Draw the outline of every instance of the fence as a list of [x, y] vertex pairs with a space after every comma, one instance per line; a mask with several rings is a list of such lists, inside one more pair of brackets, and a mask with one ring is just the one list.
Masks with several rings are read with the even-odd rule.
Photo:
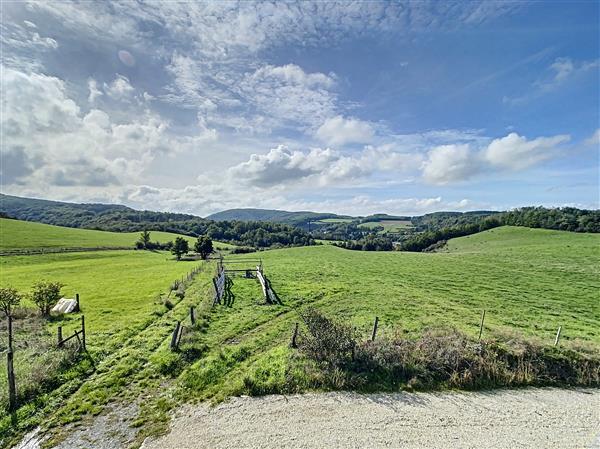
[[[170, 346], [169, 344], [171, 350], [174, 351], [178, 350], [179, 346], [182, 336], [185, 331], [185, 326], [183, 326], [181, 321], [177, 321], [174, 329], [171, 335]], [[191, 270], [187, 275], [182, 277], [181, 280], [176, 280], [175, 283], [180, 284], [177, 286], [185, 286], [185, 283], [193, 280], [197, 274], [201, 272], [203, 265], [199, 265]], [[195, 310], [194, 306], [190, 306], [190, 310], [189, 314], [190, 320], [192, 327], [195, 323], [196, 319], [195, 314]], [[218, 269], [219, 269], [224, 273], [220, 264]], [[213, 284], [215, 281], [213, 278]]]
[[256, 274], [262, 288], [263, 294], [267, 303], [272, 304], [281, 304], [281, 300], [273, 289], [270, 282], [267, 278], [262, 271], [262, 267], [257, 265], [256, 270]]
[[[299, 323], [295, 322], [294, 328], [290, 345], [293, 349], [297, 347], [297, 340], [299, 329]], [[484, 323], [486, 315], [486, 309], [482, 310], [480, 325], [479, 327], [478, 340], [481, 340], [484, 328]], [[371, 341], [375, 341], [377, 333], [379, 326], [379, 318], [377, 315], [374, 320], [371, 336]], [[562, 326], [559, 326], [555, 337], [553, 346], [557, 346], [559, 343], [562, 330]]]
[[123, 247], [62, 247], [34, 248], [4, 249], [0, 251], [0, 256], [30, 255], [49, 254], [58, 253], [77, 252], [98, 251], [121, 250], [131, 250], [132, 246]]
[[65, 343], [71, 340], [76, 338], [79, 343], [78, 349], [85, 352], [86, 348], [85, 318], [83, 314], [81, 317], [81, 326], [80, 330], [75, 331], [74, 334], [66, 338], [63, 338], [62, 330], [62, 326], [59, 326], [57, 330], [57, 345], [59, 348], [64, 347]]

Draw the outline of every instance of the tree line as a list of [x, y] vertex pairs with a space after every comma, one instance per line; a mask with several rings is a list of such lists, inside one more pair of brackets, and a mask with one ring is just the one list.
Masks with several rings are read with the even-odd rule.
[[[570, 207], [560, 208], [525, 207], [506, 212], [489, 214], [485, 212], [468, 214], [452, 213], [444, 213], [430, 214], [429, 218], [418, 223], [422, 230], [400, 237], [396, 245], [389, 237], [382, 236], [375, 239], [370, 235], [351, 241], [345, 241], [336, 245], [347, 249], [373, 251], [386, 251], [394, 249], [405, 251], [424, 251], [442, 242], [450, 239], [469, 235], [505, 225], [568, 231], [600, 233], [600, 211], [579, 209]], [[459, 223], [452, 226], [439, 226], [449, 222]]]
[[[180, 236], [176, 237], [174, 241], [170, 241], [165, 243], [155, 242], [151, 242], [151, 232], [144, 230], [134, 245], [136, 249], [155, 250], [169, 250], [179, 261], [182, 256], [190, 252], [190, 248], [188, 240], [185, 238]], [[207, 236], [199, 236], [194, 244], [193, 250], [203, 259], [205, 259], [214, 252], [213, 243], [211, 238]]]

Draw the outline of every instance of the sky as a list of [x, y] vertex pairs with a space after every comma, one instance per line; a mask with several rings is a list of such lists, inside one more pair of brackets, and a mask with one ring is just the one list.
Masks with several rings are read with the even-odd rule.
[[0, 171], [3, 194], [77, 202], [119, 203], [142, 209], [191, 213], [203, 216], [226, 209], [244, 207], [327, 212], [356, 215], [376, 213], [414, 215], [443, 210], [507, 209], [531, 205], [599, 208], [600, 86], [600, 1], [538, 2], [451, 1], [365, 2], [65, 2], [1, 2], [1, 137]]

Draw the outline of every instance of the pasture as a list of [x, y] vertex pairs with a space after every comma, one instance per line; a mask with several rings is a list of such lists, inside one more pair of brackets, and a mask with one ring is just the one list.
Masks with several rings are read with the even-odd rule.
[[356, 220], [352, 218], [325, 218], [327, 219], [322, 219], [317, 221], [317, 223], [328, 223], [326, 224], [335, 223], [350, 223]]
[[[123, 233], [61, 227], [39, 223], [8, 219], [0, 219], [0, 249], [35, 248], [67, 248], [76, 247], [85, 248], [108, 247], [132, 247], [140, 236], [140, 232]], [[154, 231], [151, 234], [152, 241], [166, 242], [175, 239], [179, 234]], [[192, 244], [195, 239], [191, 237], [184, 237]]]
[[378, 227], [382, 227], [384, 228], [382, 232], [398, 232], [404, 230], [408, 228], [412, 228], [413, 226], [410, 220], [383, 220], [381, 221], [375, 221], [362, 223], [358, 225], [359, 228], [363, 228], [372, 229]]
[[[159, 295], [166, 292], [172, 280], [189, 271], [197, 262], [173, 262], [169, 254], [140, 251], [115, 251], [8, 257], [2, 258], [2, 285], [10, 283], [24, 292], [39, 277], [65, 282], [64, 295], [79, 293], [88, 325], [88, 346], [100, 362], [95, 371], [74, 394], [68, 396], [49, 422], [53, 426], [80, 419], [85, 413], [99, 413], [105, 404], [118, 398], [131, 402], [141, 395], [147, 398], [138, 418], [142, 436], [165, 428], [169, 408], [190, 398], [220, 400], [230, 395], [287, 392], [289, 378], [302, 378], [289, 342], [300, 311], [311, 305], [331, 316], [350, 322], [366, 340], [376, 315], [380, 320], [378, 336], [399, 335], [417, 338], [426, 328], [453, 326], [476, 339], [482, 309], [486, 310], [484, 338], [515, 335], [551, 346], [558, 326], [563, 328], [561, 346], [600, 348], [600, 313], [597, 293], [600, 286], [600, 235], [510, 227], [503, 227], [450, 241], [442, 253], [369, 252], [351, 251], [328, 245], [270, 250], [251, 255], [262, 260], [264, 271], [284, 304], [266, 306], [257, 280], [234, 277], [232, 291], [236, 299], [228, 306], [212, 305], [214, 262], [206, 263], [200, 276], [188, 286], [184, 299], [167, 308]], [[169, 350], [169, 338], [177, 319], [189, 325], [189, 305], [196, 306], [199, 320], [187, 336], [183, 351], [174, 353]], [[249, 255], [227, 255], [225, 260], [248, 260]], [[76, 318], [65, 318], [61, 325], [76, 327]], [[52, 321], [46, 326], [53, 336], [58, 322]]]
[[[140, 232], [121, 233], [75, 228], [69, 228], [19, 220], [0, 218], [0, 250], [47, 248], [114, 248], [132, 247], [140, 236]], [[180, 236], [185, 238], [192, 248], [196, 238], [167, 232], [155, 231], [150, 231], [151, 240], [154, 242], [158, 241], [164, 243], [171, 241]], [[232, 246], [227, 243], [215, 242], [215, 246], [228, 248]]]
[[447, 253], [364, 252], [343, 250], [330, 245], [276, 250], [261, 253], [265, 272], [284, 304], [263, 307], [260, 289], [254, 280], [234, 280], [233, 291], [236, 298], [232, 307], [217, 306], [211, 310], [210, 327], [203, 340], [212, 351], [180, 375], [180, 390], [186, 395], [219, 399], [231, 394], [252, 394], [285, 391], [286, 379], [295, 372], [288, 345], [300, 309], [313, 305], [330, 316], [350, 321], [366, 339], [370, 334], [375, 316], [380, 318], [379, 335], [420, 336], [426, 328], [452, 326], [477, 339], [482, 309], [487, 310], [483, 338], [518, 336], [552, 346], [558, 326], [563, 328], [562, 345], [600, 348], [600, 312], [597, 293], [600, 286], [600, 235], [504, 227], [451, 241]]
[[[161, 342], [165, 336], [159, 332], [169, 332], [170, 324], [156, 325], [167, 318], [171, 308], [176, 309], [180, 299], [169, 293], [173, 280], [180, 279], [201, 262], [174, 261], [171, 254], [164, 252], [114, 250], [3, 257], [0, 262], [0, 286], [11, 285], [24, 294], [29, 292], [33, 282], [44, 279], [63, 282], [62, 294], [68, 298], [79, 292], [81, 301], [81, 313], [71, 314], [45, 321], [34, 316], [34, 312], [14, 322], [15, 340], [15, 371], [17, 379], [17, 389], [35, 389], [38, 381], [44, 377], [46, 385], [57, 384], [53, 387], [40, 387], [45, 394], [38, 399], [35, 406], [27, 406], [19, 425], [23, 428], [36, 424], [40, 416], [36, 408], [45, 406], [83, 383], [93, 370], [90, 361], [100, 362], [107, 359], [108, 371], [121, 359], [125, 367], [137, 367], [133, 356], [136, 352], [135, 346], [147, 347]], [[62, 355], [55, 348], [57, 327], [62, 325], [63, 335], [68, 336], [79, 327], [82, 313], [86, 320], [87, 348], [92, 358], [82, 360], [63, 372], [47, 372], [58, 368]], [[4, 374], [0, 379], [0, 403], [5, 404], [7, 400], [7, 380]], [[118, 375], [111, 371], [112, 377], [107, 386], [113, 386], [128, 380], [121, 370]], [[0, 438], [12, 425], [5, 414], [0, 421]], [[21, 304], [33, 311], [33, 304], [25, 297]], [[6, 373], [6, 358], [0, 359], [0, 371]], [[94, 397], [97, 402], [96, 393], [90, 393]], [[130, 343], [136, 338], [138, 343]], [[66, 384], [59, 388], [60, 383]]]
[[[158, 298], [160, 293], [167, 292], [171, 283], [191, 270], [198, 262], [176, 262], [168, 252], [134, 251], [92, 251], [92, 252], [3, 257], [0, 263], [1, 276], [0, 286], [10, 285], [26, 294], [34, 282], [41, 279], [59, 281], [65, 285], [62, 290], [63, 297], [74, 297], [75, 293], [80, 293], [82, 310], [85, 315], [91, 338], [90, 343], [94, 346], [94, 341], [105, 344], [107, 338], [116, 333], [125, 332], [138, 328], [152, 318], [152, 312], [161, 306]], [[67, 316], [61, 322], [63, 326], [69, 326], [71, 321], [78, 321]], [[35, 307], [26, 299], [23, 304], [28, 307]]]

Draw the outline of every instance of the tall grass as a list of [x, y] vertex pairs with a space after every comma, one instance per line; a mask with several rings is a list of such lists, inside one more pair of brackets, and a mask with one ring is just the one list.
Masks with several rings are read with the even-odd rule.
[[501, 387], [540, 386], [558, 385], [563, 386], [600, 386], [600, 357], [597, 353], [580, 351], [540, 344], [534, 341], [515, 338], [504, 340], [498, 338], [476, 341], [455, 329], [429, 329], [414, 339], [396, 335], [374, 341], [358, 341], [352, 338], [352, 327], [348, 324], [330, 319], [317, 310], [309, 310], [302, 314], [306, 330], [300, 335], [299, 350], [310, 363], [304, 365], [308, 384], [329, 389], [356, 389], [368, 391], [392, 391], [402, 389], [436, 389], [445, 388], [476, 389]]

